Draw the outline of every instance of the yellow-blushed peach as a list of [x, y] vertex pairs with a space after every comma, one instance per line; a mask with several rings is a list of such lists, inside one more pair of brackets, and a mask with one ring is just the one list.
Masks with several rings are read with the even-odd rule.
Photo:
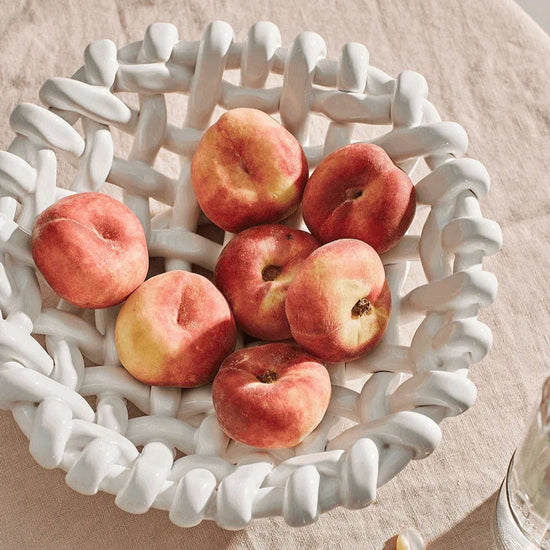
[[196, 387], [210, 382], [214, 377], [223, 359], [234, 350], [236, 339], [236, 328], [232, 313], [224, 297], [208, 279], [200, 275], [183, 271], [169, 271], [147, 280], [126, 300], [117, 317], [115, 329], [115, 340], [119, 359], [127, 371], [137, 379], [147, 384], [157, 386]]

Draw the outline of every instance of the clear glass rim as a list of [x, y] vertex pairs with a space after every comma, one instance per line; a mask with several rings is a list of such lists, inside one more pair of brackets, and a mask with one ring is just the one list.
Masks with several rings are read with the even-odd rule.
[[[515, 508], [512, 504], [510, 492], [510, 486], [509, 486], [512, 475], [512, 471], [516, 454], [515, 450], [509, 463], [505, 479], [504, 481], [506, 498], [506, 503], [513, 519], [520, 531], [527, 540], [537, 548], [543, 549], [539, 542], [533, 539], [531, 535], [524, 528], [516, 513]], [[550, 389], [550, 383], [549, 386]]]

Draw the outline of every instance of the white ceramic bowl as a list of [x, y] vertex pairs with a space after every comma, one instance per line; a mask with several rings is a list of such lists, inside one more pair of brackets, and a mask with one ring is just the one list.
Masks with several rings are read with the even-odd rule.
[[[84, 54], [85, 63], [72, 78], [50, 78], [39, 91], [44, 107], [21, 103], [14, 111], [9, 122], [17, 135], [7, 151], [0, 154], [0, 406], [9, 410], [30, 441], [30, 452], [43, 467], [65, 469], [68, 486], [85, 495], [103, 490], [116, 495], [115, 504], [131, 513], [144, 513], [151, 507], [168, 510], [173, 523], [188, 527], [210, 518], [229, 530], [243, 528], [255, 517], [282, 515], [291, 526], [314, 522], [322, 512], [340, 505], [359, 509], [374, 501], [377, 487], [387, 482], [412, 460], [428, 456], [440, 442], [439, 422], [472, 406], [477, 391], [467, 376], [469, 366], [483, 358], [491, 346], [491, 331], [476, 319], [480, 308], [493, 302], [497, 286], [495, 276], [481, 269], [482, 258], [499, 250], [502, 236], [498, 224], [482, 217], [478, 202], [489, 190], [489, 176], [480, 162], [465, 158], [467, 135], [457, 123], [443, 122], [427, 97], [427, 84], [421, 75], [405, 70], [395, 80], [369, 64], [368, 50], [357, 42], [344, 45], [338, 61], [328, 60], [322, 37], [308, 32], [300, 34], [288, 49], [281, 47], [278, 28], [262, 21], [252, 26], [244, 43], [236, 43], [230, 25], [214, 21], [197, 42], [179, 41], [176, 27], [163, 23], [150, 25], [143, 40], [118, 49], [109, 39], [90, 43]], [[56, 200], [71, 193], [101, 189], [106, 180], [124, 189], [124, 201], [136, 212], [145, 227], [151, 256], [165, 256], [167, 269], [190, 269], [191, 262], [212, 270], [222, 246], [196, 234], [201, 215], [190, 183], [189, 162], [203, 132], [211, 122], [216, 104], [226, 109], [248, 105], [276, 115], [303, 145], [312, 169], [328, 153], [350, 142], [354, 125], [390, 125], [375, 141], [408, 173], [423, 156], [431, 172], [416, 184], [418, 202], [429, 212], [420, 235], [409, 234], [383, 258], [393, 298], [391, 320], [383, 342], [370, 354], [350, 364], [329, 365], [333, 386], [332, 400], [322, 424], [297, 448], [266, 452], [228, 441], [215, 419], [209, 386], [189, 390], [149, 387], [131, 378], [118, 362], [113, 336], [117, 308], [96, 311], [92, 324], [76, 308], [61, 300], [56, 308], [44, 308], [28, 241], [35, 216]], [[164, 93], [188, 93], [187, 116], [183, 127], [168, 123]], [[151, 167], [161, 146], [181, 156], [181, 174], [176, 181]], [[70, 191], [56, 186], [56, 156], [64, 157], [78, 169]], [[113, 155], [112, 127], [134, 136], [134, 145], [128, 160]], [[324, 143], [308, 143], [309, 121], [321, 113], [330, 120]], [[410, 261], [421, 261], [426, 283], [403, 292]], [[151, 220], [148, 197], [174, 207]], [[118, 92], [139, 93], [139, 111], [133, 110], [117, 96]], [[223, 79], [227, 69], [240, 69], [240, 86]], [[404, 322], [421, 319], [412, 339], [405, 337]], [[145, 416], [128, 419], [127, 400], [135, 404]], [[349, 388], [349, 377], [362, 375], [360, 392]], [[279, 86], [263, 88], [269, 74], [279, 75]], [[95, 411], [82, 396], [97, 396]], [[31, 335], [45, 335], [45, 349]], [[83, 137], [72, 126], [81, 120]], [[295, 215], [290, 223], [301, 226], [301, 219]], [[174, 461], [176, 449], [187, 455]], [[84, 356], [93, 366], [84, 367]]]

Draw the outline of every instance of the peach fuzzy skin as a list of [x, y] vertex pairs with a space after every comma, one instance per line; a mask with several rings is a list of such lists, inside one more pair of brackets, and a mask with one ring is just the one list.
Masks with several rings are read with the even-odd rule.
[[307, 160], [299, 143], [288, 131], [270, 116], [259, 110], [247, 108], [236, 108], [225, 113], [204, 134], [192, 159], [191, 172], [192, 184], [201, 208], [209, 219], [224, 230], [236, 233], [246, 228], [263, 223], [271, 223], [279, 221], [291, 214], [299, 205], [308, 176]]
[[219, 424], [227, 435], [235, 440], [248, 445], [261, 448], [288, 448], [299, 444], [321, 421], [327, 409], [331, 394], [330, 378], [325, 366], [294, 344], [272, 343], [256, 347], [240, 349], [229, 356], [223, 363], [213, 383], [212, 397]]
[[285, 304], [287, 317], [294, 339], [308, 351], [323, 361], [338, 362], [349, 361], [364, 355], [380, 341], [387, 327], [391, 308], [391, 297], [382, 262], [373, 248], [362, 241], [351, 239], [342, 239], [322, 246], [312, 253], [304, 262], [289, 288]]
[[230, 304], [238, 324], [249, 334], [261, 340], [280, 340], [291, 338], [291, 331], [286, 317], [284, 304], [287, 290], [301, 264], [319, 245], [316, 239], [308, 233], [277, 224], [267, 224], [250, 228], [236, 235], [224, 248], [217, 262], [215, 273], [215, 282]]
[[230, 309], [224, 297], [209, 280], [202, 276], [184, 271], [170, 271], [147, 280], [131, 295], [122, 307], [118, 315], [115, 328], [115, 342], [120, 361], [130, 374], [146, 384], [157, 386], [193, 387], [205, 384], [213, 379], [223, 359], [234, 350], [236, 339], [236, 326]]
[[65, 197], [42, 212], [36, 219], [31, 238], [31, 249], [35, 264], [54, 291], [62, 298], [82, 308], [103, 308], [112, 306], [121, 302], [145, 280], [149, 264], [148, 251], [143, 227], [135, 214], [120, 201], [101, 193], [82, 193]]
[[414, 186], [407, 174], [396, 166], [384, 150], [378, 146], [366, 143], [357, 143], [340, 148], [329, 155], [318, 165], [307, 184], [303, 199], [303, 210], [304, 220], [312, 233], [323, 243], [343, 238], [353, 238], [361, 240], [369, 244], [380, 254], [392, 248], [406, 232], [414, 217], [416, 207]]

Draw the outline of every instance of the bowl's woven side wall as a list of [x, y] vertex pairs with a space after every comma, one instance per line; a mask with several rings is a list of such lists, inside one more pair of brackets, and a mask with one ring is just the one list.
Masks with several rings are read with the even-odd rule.
[[[470, 407], [477, 392], [466, 374], [471, 364], [482, 359], [491, 346], [491, 331], [476, 319], [480, 307], [490, 304], [496, 295], [496, 278], [481, 269], [482, 258], [501, 247], [499, 225], [482, 217], [478, 201], [489, 191], [489, 176], [479, 162], [461, 157], [468, 147], [465, 131], [454, 122], [442, 122], [428, 97], [424, 78], [407, 70], [394, 79], [370, 65], [367, 48], [354, 42], [343, 47], [339, 62], [327, 60], [324, 41], [314, 33], [301, 33], [288, 50], [281, 47], [278, 28], [265, 21], [252, 26], [244, 43], [235, 43], [231, 27], [215, 21], [198, 42], [179, 41], [176, 28], [168, 24], [151, 24], [142, 40], [118, 50], [109, 39], [90, 43], [84, 54], [85, 65], [70, 78], [50, 78], [39, 91], [46, 108], [24, 103], [15, 108], [9, 122], [17, 135], [7, 152], [0, 152], [0, 407], [10, 410], [30, 441], [30, 452], [44, 468], [63, 468], [68, 485], [86, 495], [102, 490], [115, 494], [118, 507], [140, 514], [152, 507], [168, 510], [174, 524], [191, 527], [207, 517], [225, 528], [244, 528], [253, 517], [282, 515], [291, 526], [314, 522], [321, 512], [339, 505], [357, 509], [373, 502], [378, 487], [398, 473], [410, 460], [425, 457], [435, 449], [441, 437], [439, 422]], [[351, 365], [330, 365], [334, 393], [326, 417], [320, 425], [298, 448], [265, 452], [228, 441], [215, 419], [209, 386], [190, 390], [148, 387], [131, 378], [119, 364], [114, 343], [114, 325], [118, 309], [96, 310], [94, 325], [83, 320], [82, 311], [61, 300], [56, 308], [43, 308], [28, 237], [37, 213], [71, 192], [96, 191], [107, 181], [124, 189], [124, 200], [139, 217], [145, 229], [151, 256], [164, 256], [167, 269], [189, 269], [192, 263], [212, 270], [222, 246], [196, 234], [202, 218], [189, 178], [190, 159], [217, 105], [227, 109], [246, 105], [279, 114], [284, 125], [301, 141], [311, 168], [330, 152], [352, 141], [353, 124], [392, 124], [390, 131], [375, 139], [404, 170], [410, 171], [422, 156], [432, 171], [417, 184], [417, 200], [431, 209], [421, 235], [407, 235], [383, 259], [392, 293], [392, 315], [385, 339], [375, 351]], [[187, 115], [183, 128], [168, 122], [165, 93], [188, 93]], [[152, 167], [161, 147], [182, 156], [179, 179], [171, 179]], [[326, 115], [331, 121], [323, 144], [309, 144], [308, 130], [311, 113]], [[401, 295], [410, 261], [421, 260], [428, 283]], [[57, 154], [76, 166], [76, 175], [71, 190], [56, 187]], [[133, 149], [127, 159], [116, 157], [110, 127], [134, 135]], [[346, 387], [346, 367], [373, 373], [359, 393]], [[423, 318], [409, 346], [401, 343], [399, 325], [413, 318]], [[149, 197], [172, 207], [167, 212], [150, 219]], [[132, 92], [139, 95], [139, 111], [132, 110], [115, 93]], [[341, 418], [353, 420], [354, 426], [329, 439], [329, 434]], [[227, 69], [241, 69], [241, 85], [234, 85], [223, 79]], [[127, 399], [137, 405], [147, 416], [128, 419]], [[281, 87], [263, 88], [270, 73], [283, 75]], [[97, 395], [96, 412], [82, 396]], [[45, 335], [45, 350], [31, 335]], [[81, 119], [84, 138], [72, 127]], [[188, 455], [174, 461], [174, 448]], [[288, 222], [302, 228], [299, 214]], [[84, 368], [84, 356], [97, 366]]]

